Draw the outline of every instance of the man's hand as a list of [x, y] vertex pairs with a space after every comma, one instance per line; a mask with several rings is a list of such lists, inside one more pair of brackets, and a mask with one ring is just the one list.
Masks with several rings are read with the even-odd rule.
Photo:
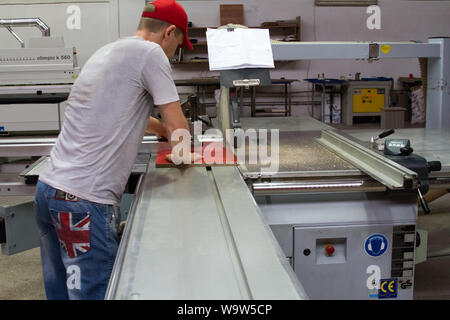
[[166, 159], [170, 162], [175, 163], [173, 162], [184, 164], [190, 164], [201, 163], [201, 161], [203, 158], [201, 154], [197, 153], [190, 152], [189, 155], [190, 161], [191, 162], [187, 163], [181, 158], [175, 154], [170, 154], [166, 155]]
[[[180, 101], [158, 106], [165, 128], [167, 131], [167, 136], [168, 140], [171, 145], [173, 153], [165, 157], [169, 161], [176, 164], [191, 164], [202, 159], [202, 156], [197, 153], [190, 152], [191, 146], [191, 136], [189, 126], [181, 108]], [[191, 154], [184, 156], [183, 152], [188, 152]]]

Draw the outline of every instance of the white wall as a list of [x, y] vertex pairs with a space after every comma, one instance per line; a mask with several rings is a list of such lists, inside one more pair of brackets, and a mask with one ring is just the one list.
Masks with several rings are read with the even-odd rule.
[[[107, 43], [118, 38], [118, 32], [117, 5], [116, 1], [101, 1], [88, 3], [82, 2], [72, 1], [72, 3], [61, 3], [53, 4], [49, 3], [41, 4], [5, 4], [0, 1], [0, 18], [6, 19], [11, 18], [21, 18], [38, 17], [42, 19], [50, 28], [52, 36], [63, 36], [67, 47], [77, 47], [78, 59], [81, 66], [98, 48]], [[70, 15], [67, 12], [68, 7], [75, 3], [81, 10], [81, 29], [75, 29], [71, 30], [67, 28], [66, 23]], [[19, 48], [19, 44], [5, 28], [0, 28], [0, 48]], [[13, 29], [25, 42], [27, 47], [29, 38], [42, 36], [41, 32], [36, 28], [17, 27]]]
[[[180, 1], [194, 25], [214, 27], [219, 25], [219, 5], [243, 3], [245, 24], [249, 26], [257, 26], [266, 21], [289, 20], [301, 15], [302, 23], [302, 41], [376, 41], [393, 41], [416, 40], [426, 42], [429, 36], [450, 36], [450, 1], [379, 0], [381, 11], [381, 30], [368, 30], [366, 26], [367, 15], [365, 7], [314, 7], [314, 0], [223, 0], [221, 1]], [[0, 18], [25, 17], [41, 17], [51, 28], [53, 36], [64, 36], [67, 46], [76, 46], [79, 54], [79, 59], [81, 66], [93, 52], [104, 44], [117, 38], [132, 35], [136, 28], [145, 0], [113, 0], [109, 1], [73, 2], [81, 7], [82, 23], [80, 30], [68, 30], [66, 24], [68, 3], [50, 4], [13, 5], [0, 1]], [[332, 60], [304, 61], [285, 63], [276, 63], [277, 69], [270, 72], [273, 78], [280, 77], [302, 79], [324, 73], [328, 77], [338, 78], [342, 75], [361, 73], [363, 77], [382, 76], [398, 78], [412, 74], [419, 77], [419, 67], [417, 59], [403, 59], [401, 60], [385, 60], [372, 63], [348, 60]], [[174, 79], [184, 79], [193, 77], [217, 75], [208, 71], [207, 64], [203, 66], [174, 66]], [[18, 47], [18, 44], [5, 29], [0, 29], [0, 47]], [[21, 28], [16, 31], [26, 40], [31, 36], [40, 36], [40, 32], [36, 29]], [[296, 84], [294, 90], [305, 90], [310, 86], [303, 81]], [[299, 108], [298, 112], [301, 114], [305, 112]]]

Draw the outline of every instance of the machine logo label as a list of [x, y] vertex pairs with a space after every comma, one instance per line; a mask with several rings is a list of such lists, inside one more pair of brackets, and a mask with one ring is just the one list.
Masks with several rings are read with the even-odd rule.
[[387, 249], [388, 245], [388, 241], [386, 237], [384, 235], [380, 234], [374, 234], [367, 238], [367, 239], [365, 243], [365, 252], [371, 256], [375, 257], [383, 255]]
[[382, 45], [381, 48], [381, 50], [384, 54], [388, 54], [391, 50], [391, 46], [389, 45]]
[[395, 279], [381, 279], [380, 284], [380, 286], [378, 294], [378, 298], [381, 299], [397, 298], [398, 283], [398, 279], [394, 278]]

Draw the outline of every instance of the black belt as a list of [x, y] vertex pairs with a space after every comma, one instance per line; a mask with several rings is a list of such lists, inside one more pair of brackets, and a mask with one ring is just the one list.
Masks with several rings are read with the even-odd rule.
[[77, 202], [78, 200], [78, 198], [77, 197], [73, 195], [58, 189], [56, 189], [55, 198], [57, 200], [62, 200], [66, 201]]

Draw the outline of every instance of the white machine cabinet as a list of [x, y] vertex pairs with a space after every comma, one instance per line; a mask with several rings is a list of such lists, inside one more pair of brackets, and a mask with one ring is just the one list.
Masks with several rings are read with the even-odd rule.
[[[414, 266], [414, 225], [397, 227], [390, 225], [366, 225], [364, 226], [356, 226], [302, 227], [294, 227], [294, 269], [297, 273], [301, 282], [308, 290], [309, 296], [313, 299], [333, 298], [344, 299], [358, 299], [379, 298], [380, 283], [376, 284], [376, 274], [379, 270], [380, 280], [387, 279], [397, 280], [396, 294], [399, 299], [412, 299], [413, 290], [412, 281]], [[376, 252], [368, 250], [372, 254], [378, 254], [386, 250], [383, 254], [376, 256], [370, 255], [366, 250], [365, 242], [372, 238], [380, 238], [379, 247], [375, 247]], [[400, 241], [401, 234], [406, 231], [413, 236], [407, 238], [410, 242]], [[327, 248], [334, 250], [333, 254], [328, 254]], [[383, 241], [378, 235], [383, 235], [387, 241]], [[403, 256], [398, 251], [411, 254]], [[383, 289], [389, 292], [385, 284]], [[402, 284], [405, 289], [401, 289]]]
[[256, 198], [260, 208], [291, 264], [297, 276], [311, 299], [352, 299], [363, 300], [394, 299], [409, 300], [413, 298], [414, 271], [414, 261], [416, 242], [417, 199], [414, 195], [389, 196], [383, 193], [355, 193], [327, 194], [304, 194], [284, 196], [268, 196]]

